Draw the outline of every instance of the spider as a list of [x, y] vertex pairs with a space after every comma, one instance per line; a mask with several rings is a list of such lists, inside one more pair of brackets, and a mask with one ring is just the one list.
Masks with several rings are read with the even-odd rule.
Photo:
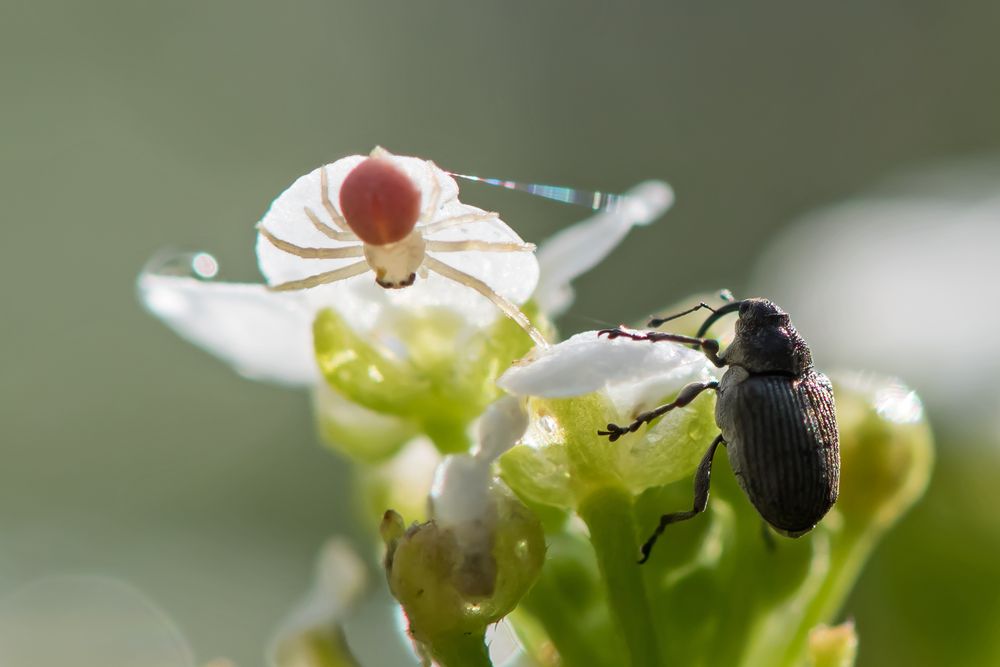
[[526, 332], [539, 347], [547, 347], [548, 343], [518, 306], [482, 280], [428, 254], [472, 251], [489, 252], [532, 252], [536, 247], [531, 243], [477, 240], [436, 240], [430, 237], [444, 230], [465, 224], [499, 220], [496, 212], [466, 212], [435, 219], [444, 207], [437, 166], [430, 161], [424, 161], [432, 176], [427, 205], [421, 214], [422, 192], [412, 178], [393, 162], [393, 155], [377, 147], [345, 176], [339, 192], [339, 212], [330, 199], [327, 166], [320, 167], [320, 199], [327, 221], [308, 206], [303, 207], [304, 215], [316, 230], [333, 241], [350, 244], [336, 247], [304, 247], [279, 238], [266, 228], [263, 220], [258, 226], [260, 235], [277, 249], [304, 259], [328, 260], [333, 259], [362, 258], [356, 262], [303, 278], [271, 285], [270, 289], [278, 291], [303, 290], [347, 279], [373, 270], [376, 284], [387, 289], [399, 289], [411, 286], [418, 277], [427, 278], [429, 271], [472, 289], [487, 298]]

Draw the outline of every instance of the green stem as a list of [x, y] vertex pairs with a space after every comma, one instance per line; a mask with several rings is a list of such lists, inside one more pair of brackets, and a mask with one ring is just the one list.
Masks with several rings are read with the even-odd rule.
[[492, 667], [487, 648], [484, 642], [484, 636], [480, 634], [472, 634], [457, 633], [446, 635], [439, 635], [435, 637], [430, 648], [434, 660], [442, 667]]
[[652, 622], [651, 609], [637, 560], [638, 540], [634, 521], [632, 496], [622, 488], [605, 487], [589, 493], [580, 503], [578, 513], [587, 525], [605, 586], [611, 614], [626, 644], [631, 667], [661, 667], [656, 632]]
[[604, 654], [608, 649], [607, 645], [602, 646], [600, 641], [608, 638], [580, 621], [580, 614], [585, 611], [566, 598], [553, 582], [548, 581], [543, 573], [542, 577], [518, 606], [540, 623], [548, 639], [555, 647], [561, 660], [561, 664], [567, 667], [606, 667], [613, 664], [604, 659]]
[[879, 536], [879, 531], [868, 528], [857, 532], [847, 532], [840, 535], [834, 544], [831, 555], [831, 565], [828, 576], [823, 581], [820, 588], [812, 598], [807, 607], [783, 661], [785, 665], [797, 665], [804, 653], [810, 630], [818, 624], [830, 621], [844, 602], [848, 593], [856, 580]]

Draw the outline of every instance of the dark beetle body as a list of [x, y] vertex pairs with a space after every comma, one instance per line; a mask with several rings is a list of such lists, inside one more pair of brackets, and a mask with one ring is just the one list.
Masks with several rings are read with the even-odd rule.
[[720, 384], [715, 418], [725, 440], [730, 464], [741, 487], [765, 521], [777, 530], [791, 537], [797, 537], [811, 530], [833, 505], [837, 498], [839, 478], [838, 438], [830, 383], [824, 375], [811, 370], [796, 378], [747, 374], [741, 367], [731, 367]]
[[[717, 310], [703, 323], [696, 337], [656, 332], [638, 335], [620, 329], [604, 331], [610, 337], [626, 336], [637, 340], [682, 342], [697, 345], [718, 367], [728, 367], [720, 382], [693, 383], [682, 389], [674, 402], [640, 415], [629, 426], [608, 425], [608, 430], [598, 432], [615, 440], [673, 409], [685, 406], [703, 391], [711, 388], [718, 392], [715, 417], [722, 434], [711, 444], [696, 472], [694, 507], [689, 511], [664, 515], [654, 535], [642, 546], [643, 562], [648, 558], [652, 546], [668, 524], [692, 518], [707, 507], [712, 459], [718, 444], [726, 445], [730, 464], [738, 481], [751, 503], [770, 526], [788, 537], [798, 537], [810, 531], [836, 502], [839, 486], [839, 443], [832, 388], [826, 376], [814, 369], [809, 348], [790, 322], [790, 317], [770, 300], [755, 298], [727, 304]], [[738, 309], [735, 340], [720, 354], [717, 340], [701, 338], [715, 320]], [[650, 322], [655, 326], [671, 318]]]
[[731, 467], [747, 497], [766, 521], [783, 534], [796, 537], [810, 531], [837, 500], [839, 484], [839, 444], [832, 388], [828, 379], [812, 367], [811, 353], [785, 313], [772, 302], [762, 299], [749, 299], [742, 302], [734, 341], [720, 358], [729, 367], [719, 384], [715, 418], [726, 444]]

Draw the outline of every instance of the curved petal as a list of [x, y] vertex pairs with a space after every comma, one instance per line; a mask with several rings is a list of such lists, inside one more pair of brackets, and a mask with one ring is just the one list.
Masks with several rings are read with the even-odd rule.
[[633, 226], [650, 224], [665, 213], [674, 203], [674, 192], [667, 183], [655, 180], [641, 183], [627, 192], [624, 199], [616, 208], [602, 212], [554, 235], [541, 245], [537, 253], [541, 274], [535, 298], [542, 310], [550, 316], [558, 316], [570, 306], [575, 296], [570, 282], [599, 264], [624, 238]]
[[309, 386], [314, 384], [319, 376], [313, 352], [311, 326], [312, 316], [296, 295], [270, 292], [264, 285], [207, 282], [188, 277], [164, 275], [147, 272], [139, 276], [138, 293], [145, 307], [181, 336], [230, 364], [240, 374], [252, 379], [270, 381], [293, 386]]
[[322, 548], [318, 559], [312, 588], [284, 620], [270, 641], [267, 649], [268, 663], [273, 667], [291, 667], [297, 665], [314, 664], [304, 658], [315, 654], [334, 653], [338, 659], [331, 664], [356, 665], [347, 648], [340, 627], [367, 588], [367, 571], [364, 563], [345, 539], [331, 538]]
[[509, 369], [496, 381], [500, 387], [512, 394], [557, 398], [572, 397], [604, 389], [620, 411], [627, 412], [630, 407], [661, 398], [689, 382], [701, 380], [714, 376], [716, 371], [701, 353], [673, 343], [636, 341], [624, 338], [612, 339], [598, 336], [596, 330], [578, 334], [546, 350], [535, 350], [532, 356]]

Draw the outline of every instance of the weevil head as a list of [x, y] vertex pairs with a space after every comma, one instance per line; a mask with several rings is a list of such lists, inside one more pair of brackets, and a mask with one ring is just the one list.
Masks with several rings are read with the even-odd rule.
[[[797, 376], [812, 366], [811, 352], [792, 324], [789, 315], [771, 301], [763, 298], [750, 298], [731, 304], [731, 309], [738, 309], [739, 317], [735, 326], [735, 337], [733, 343], [725, 350], [724, 358], [731, 365], [741, 366], [751, 373], [789, 373]], [[725, 310], [732, 312], [728, 305]]]
[[349, 227], [365, 244], [378, 246], [399, 242], [408, 236], [414, 229], [420, 215], [421, 192], [409, 176], [393, 163], [391, 157], [377, 153], [364, 160], [348, 173], [340, 189], [339, 201], [342, 214]]

